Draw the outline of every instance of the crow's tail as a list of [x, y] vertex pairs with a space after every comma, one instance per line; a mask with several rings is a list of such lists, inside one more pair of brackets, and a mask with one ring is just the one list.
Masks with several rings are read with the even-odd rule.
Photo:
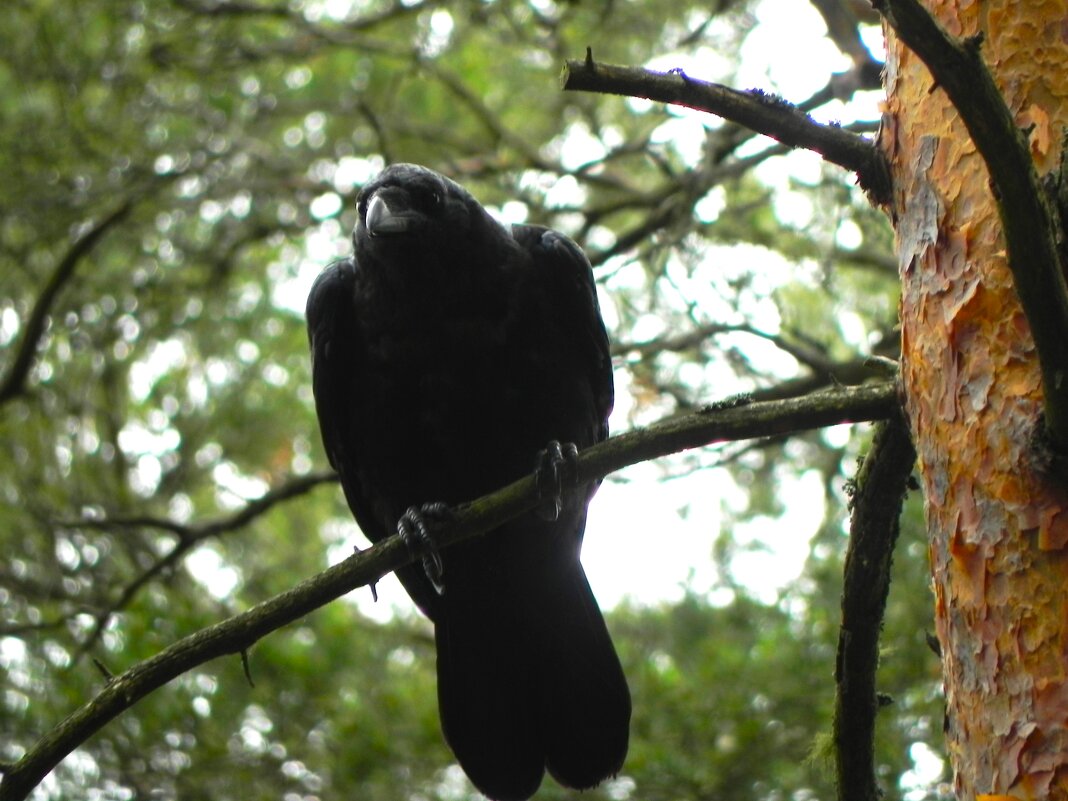
[[620, 771], [627, 751], [631, 707], [628, 686], [603, 619], [578, 559], [577, 546], [560, 542], [560, 523], [529, 525], [518, 531], [501, 532], [446, 553], [445, 593], [436, 625], [439, 706], [445, 737], [468, 776], [480, 791], [496, 801], [527, 799], [539, 787], [545, 768], [563, 786], [579, 789], [590, 788]]

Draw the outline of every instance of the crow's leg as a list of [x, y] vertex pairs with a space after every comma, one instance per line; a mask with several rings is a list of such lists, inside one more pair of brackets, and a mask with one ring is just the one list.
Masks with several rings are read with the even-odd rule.
[[540, 498], [537, 514], [544, 520], [555, 521], [559, 516], [563, 503], [564, 492], [574, 484], [576, 476], [578, 451], [574, 443], [561, 443], [553, 439], [538, 455], [535, 471], [535, 476]]
[[428, 503], [418, 507], [414, 506], [408, 508], [399, 518], [397, 524], [397, 532], [413, 557], [420, 558], [426, 575], [438, 595], [443, 595], [445, 590], [443, 580], [443, 566], [441, 557], [431, 533], [431, 527], [436, 523], [443, 523], [452, 519], [452, 512], [445, 503]]

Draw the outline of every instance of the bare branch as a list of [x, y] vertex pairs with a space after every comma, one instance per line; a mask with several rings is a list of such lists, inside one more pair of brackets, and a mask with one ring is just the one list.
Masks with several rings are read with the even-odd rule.
[[503, 142], [516, 150], [527, 163], [540, 169], [551, 169], [552, 165], [542, 158], [535, 147], [522, 138], [516, 131], [504, 124], [489, 107], [479, 93], [473, 91], [464, 79], [442, 66], [438, 61], [431, 59], [419, 59], [419, 66], [440, 82], [471, 112], [493, 137], [496, 142]]
[[[371, 584], [417, 557], [394, 535], [239, 615], [188, 636], [148, 660], [138, 663], [113, 679], [97, 695], [42, 738], [15, 765], [6, 765], [0, 788], [0, 801], [23, 799], [65, 757], [116, 716], [159, 687], [196, 666], [217, 657], [244, 652], [265, 635], [301, 617], [360, 586]], [[781, 435], [834, 424], [882, 419], [900, 412], [897, 387], [890, 382], [820, 393], [792, 400], [714, 406], [614, 437], [579, 454], [576, 481], [584, 484], [632, 464], [720, 441]], [[536, 506], [539, 497], [534, 476], [527, 476], [488, 496], [457, 507], [455, 520], [436, 531], [436, 540], [442, 548], [491, 530]]]
[[1048, 434], [1060, 453], [1068, 453], [1068, 347], [1068, 290], [1057, 248], [1058, 224], [1037, 176], [1026, 135], [1017, 125], [980, 53], [981, 38], [959, 39], [949, 36], [916, 0], [880, 0], [875, 4], [902, 41], [925, 62], [939, 88], [943, 89], [958, 112], [989, 171], [1006, 242], [1009, 265], [1020, 302], [1029, 323], [1040, 361], [1045, 401], [1045, 423]]
[[781, 99], [758, 91], [743, 92], [718, 84], [697, 80], [676, 71], [665, 73], [639, 68], [595, 63], [589, 50], [586, 60], [567, 60], [562, 77], [563, 90], [590, 91], [644, 98], [688, 107], [718, 115], [791, 146], [813, 150], [829, 161], [857, 173], [859, 183], [880, 205], [889, 200], [889, 171], [882, 153], [867, 139], [837, 126], [819, 124], [797, 108]]
[[0, 406], [23, 393], [26, 379], [30, 371], [52, 307], [60, 292], [73, 275], [78, 264], [95, 246], [107, 231], [126, 217], [133, 208], [134, 200], [128, 199], [116, 209], [81, 233], [58, 263], [42, 289], [27, 320], [14, 357], [8, 366], [7, 372], [0, 384]]
[[830, 257], [843, 265], [868, 269], [898, 281], [899, 277], [897, 260], [891, 252], [880, 249], [872, 248], [848, 249], [835, 246], [831, 251]]
[[[859, 34], [859, 20], [856, 13], [856, 4], [852, 7], [842, 0], [811, 0], [812, 5], [817, 9], [826, 24], [829, 37], [842, 53], [850, 57], [856, 66], [861, 67], [873, 61], [870, 52]], [[869, 7], [866, 16], [875, 16]], [[876, 16], [874, 22], [879, 21]]]
[[93, 628], [79, 647], [79, 653], [85, 653], [97, 642], [114, 614], [127, 607], [147, 584], [162, 573], [177, 564], [189, 551], [203, 540], [240, 530], [282, 502], [305, 494], [321, 484], [338, 480], [334, 471], [312, 473], [294, 478], [273, 488], [260, 497], [251, 501], [230, 515], [200, 524], [184, 524], [167, 518], [147, 517], [115, 518], [62, 522], [56, 525], [67, 528], [113, 529], [118, 528], [154, 528], [166, 531], [177, 536], [174, 545], [127, 585], [113, 602], [95, 613]]
[[712, 323], [700, 326], [688, 332], [676, 333], [643, 342], [630, 343], [624, 342], [612, 344], [611, 351], [613, 355], [622, 356], [636, 355], [640, 357], [644, 357], [662, 352], [679, 352], [698, 347], [713, 336], [725, 333], [745, 333], [764, 339], [795, 358], [798, 362], [818, 372], [825, 373], [835, 365], [824, 353], [811, 346], [791, 341], [783, 336], [762, 331], [749, 324], [728, 324]]
[[174, 5], [194, 14], [211, 17], [261, 17], [281, 19], [326, 38], [332, 27], [350, 31], [362, 31], [403, 16], [416, 14], [426, 9], [432, 3], [416, 2], [395, 2], [380, 9], [331, 26], [318, 25], [311, 22], [299, 10], [284, 2], [271, 5], [231, 0], [172, 0]]

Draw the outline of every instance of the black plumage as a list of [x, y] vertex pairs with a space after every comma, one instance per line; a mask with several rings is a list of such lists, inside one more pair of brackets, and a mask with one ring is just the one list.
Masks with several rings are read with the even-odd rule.
[[[387, 169], [359, 193], [353, 257], [331, 265], [317, 279], [308, 298], [307, 317], [313, 363], [313, 386], [324, 444], [354, 516], [368, 537], [377, 542], [393, 533], [398, 519], [408, 508], [432, 502], [461, 503], [491, 491], [534, 470], [538, 453], [553, 439], [585, 448], [605, 438], [613, 397], [610, 357], [589, 263], [574, 242], [557, 232], [534, 225], [500, 226], [464, 188], [426, 168], [400, 163]], [[445, 738], [474, 785], [493, 799], [526, 799], [539, 787], [545, 768], [565, 787], [590, 788], [620, 770], [627, 750], [630, 703], [625, 677], [579, 559], [587, 505], [597, 485], [586, 485], [566, 493], [555, 521], [530, 513], [489, 534], [442, 551], [444, 592], [439, 594], [418, 563], [398, 571], [406, 590], [435, 626], [440, 714]]]

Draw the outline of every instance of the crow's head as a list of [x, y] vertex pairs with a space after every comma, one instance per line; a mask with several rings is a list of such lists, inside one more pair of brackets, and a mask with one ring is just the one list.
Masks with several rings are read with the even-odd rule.
[[357, 198], [358, 221], [352, 236], [358, 259], [363, 255], [389, 256], [417, 252], [424, 256], [449, 251], [456, 247], [473, 244], [488, 234], [499, 235], [499, 226], [464, 188], [451, 180], [425, 167], [403, 163], [390, 166], [362, 189]]

